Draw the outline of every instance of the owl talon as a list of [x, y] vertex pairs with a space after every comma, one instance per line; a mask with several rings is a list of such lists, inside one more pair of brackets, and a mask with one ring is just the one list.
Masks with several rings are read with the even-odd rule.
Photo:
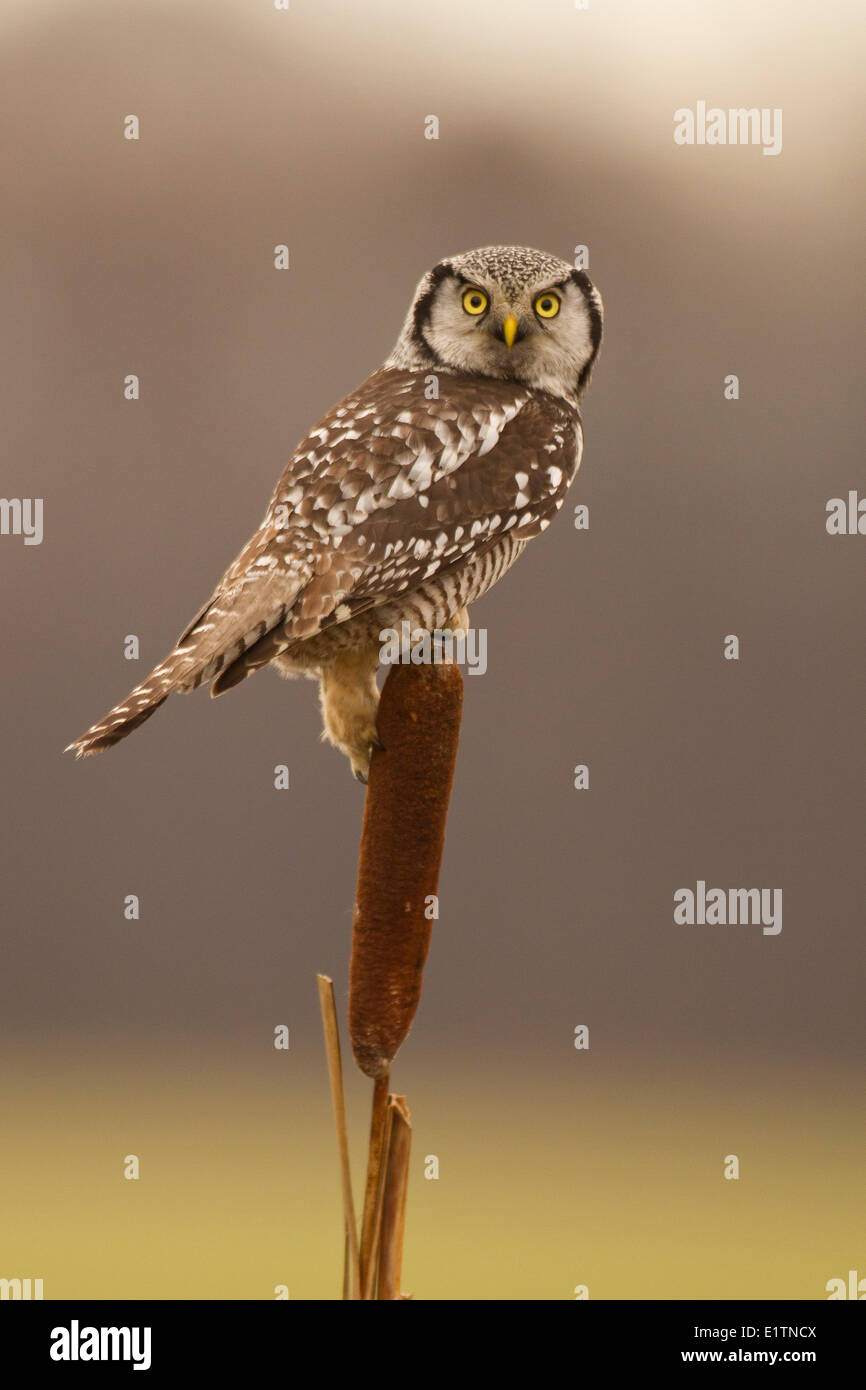
[[354, 775], [357, 781], [366, 786], [368, 782], [368, 777], [366, 773], [361, 770], [356, 768], [354, 771]]
[[387, 751], [384, 744], [381, 741], [377, 734], [372, 740], [371, 746], [376, 749], [383, 752]]

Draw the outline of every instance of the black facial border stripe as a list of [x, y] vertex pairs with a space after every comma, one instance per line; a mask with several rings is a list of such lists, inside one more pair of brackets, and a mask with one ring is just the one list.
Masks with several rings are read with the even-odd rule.
[[590, 318], [590, 336], [592, 351], [578, 378], [578, 392], [583, 390], [599, 351], [603, 333], [602, 316], [595, 299], [595, 292], [591, 281], [583, 270], [574, 269], [568, 278], [577, 285], [583, 295]]
[[416, 346], [431, 353], [438, 362], [438, 356], [424, 334], [424, 328], [429, 318], [433, 300], [440, 284], [448, 276], [455, 276], [454, 270], [449, 262], [441, 262], [434, 267], [430, 273], [430, 282], [428, 288], [416, 303], [413, 316], [413, 336]]

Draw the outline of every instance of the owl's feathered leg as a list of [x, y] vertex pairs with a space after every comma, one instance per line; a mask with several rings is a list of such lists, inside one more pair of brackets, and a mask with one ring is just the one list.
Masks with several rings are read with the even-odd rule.
[[379, 693], [376, 678], [379, 661], [378, 645], [340, 653], [322, 671], [320, 681], [320, 698], [324, 727], [322, 737], [349, 757], [354, 776], [366, 784], [372, 747], [381, 747], [376, 727]]

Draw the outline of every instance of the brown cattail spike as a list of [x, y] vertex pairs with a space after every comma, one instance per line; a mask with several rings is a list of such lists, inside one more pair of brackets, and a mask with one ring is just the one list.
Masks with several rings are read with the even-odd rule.
[[449, 797], [454, 773], [462, 707], [463, 680], [456, 664], [393, 665], [384, 684], [376, 725], [385, 751], [373, 752], [362, 829], [350, 975], [349, 1026], [354, 1057], [359, 1068], [370, 1078], [383, 1077], [409, 1030], [419, 1004], [423, 968], [432, 935], [431, 897], [437, 893]]

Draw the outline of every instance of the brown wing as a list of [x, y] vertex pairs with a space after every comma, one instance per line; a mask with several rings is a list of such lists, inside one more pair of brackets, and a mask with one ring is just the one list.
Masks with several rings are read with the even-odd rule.
[[[343, 475], [349, 484], [340, 488], [339, 475], [330, 461], [311, 477], [298, 504], [298, 525], [310, 526], [327, 507], [326, 521], [334, 534], [323, 534], [313, 576], [282, 622], [241, 655], [215, 682], [211, 693], [219, 695], [270, 661], [290, 644], [353, 617], [436, 574], [444, 575], [487, 550], [510, 528], [523, 540], [544, 529], [561, 504], [579, 463], [581, 438], [578, 414], [548, 396], [499, 382], [479, 383], [477, 379], [441, 377], [439, 400], [407, 402], [397, 421], [401, 431], [371, 437], [378, 444], [362, 483], [359, 459]], [[425, 379], [407, 372], [388, 372], [388, 376], [406, 379], [419, 394]], [[278, 489], [272, 506], [293, 495], [292, 486]], [[356, 442], [369, 449], [370, 435]]]
[[[542, 530], [562, 500], [579, 461], [580, 426], [576, 411], [547, 396], [512, 383], [442, 374], [438, 378], [395, 369], [379, 369], [358, 391], [335, 407], [297, 448], [279, 483], [262, 524], [223, 577], [212, 596], [162, 663], [120, 704], [69, 747], [79, 756], [109, 747], [141, 724], [175, 690], [186, 692], [217, 676], [214, 694], [242, 679], [293, 641], [307, 637], [484, 550], [512, 526], [525, 539]], [[429, 396], [435, 380], [439, 395]]]

